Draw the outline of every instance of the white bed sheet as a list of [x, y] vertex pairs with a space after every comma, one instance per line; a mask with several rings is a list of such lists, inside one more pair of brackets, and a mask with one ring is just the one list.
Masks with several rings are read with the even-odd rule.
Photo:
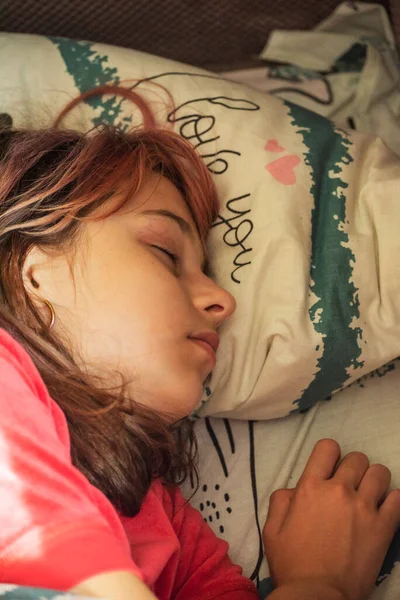
[[[254, 422], [222, 419], [201, 419], [195, 424], [200, 446], [200, 487], [191, 500], [192, 505], [200, 510], [215, 533], [229, 542], [231, 558], [243, 567], [244, 574], [260, 585], [263, 598], [270, 587], [268, 568], [263, 553], [260, 534], [266, 517], [270, 493], [281, 487], [293, 487], [301, 474], [311, 450], [318, 439], [329, 437], [339, 441], [343, 454], [355, 450], [365, 452], [373, 463], [384, 463], [392, 470], [392, 487], [400, 487], [400, 360], [398, 359], [355, 383], [336, 395], [329, 401], [321, 402], [304, 415], [296, 414], [279, 420]], [[398, 600], [400, 593], [400, 568], [396, 565], [400, 558], [400, 534], [395, 538], [372, 596], [374, 600]], [[188, 482], [182, 489], [188, 498], [193, 491]]]

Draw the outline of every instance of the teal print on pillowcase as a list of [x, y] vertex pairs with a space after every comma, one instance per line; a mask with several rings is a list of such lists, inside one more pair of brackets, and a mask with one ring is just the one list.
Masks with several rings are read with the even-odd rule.
[[354, 254], [348, 246], [348, 236], [343, 227], [346, 219], [346, 191], [348, 184], [341, 178], [342, 166], [350, 164], [353, 160], [349, 152], [350, 141], [345, 133], [337, 129], [331, 122], [316, 114], [285, 101], [288, 108], [292, 123], [306, 146], [305, 163], [311, 168], [312, 184], [310, 191], [314, 199], [314, 206], [311, 216], [311, 234], [312, 240], [310, 282], [310, 290], [319, 299], [309, 308], [309, 315], [315, 330], [322, 335], [323, 352], [317, 363], [318, 369], [313, 380], [294, 403], [298, 407], [292, 412], [305, 411], [318, 401], [327, 398], [335, 391], [341, 388], [349, 378], [347, 369], [363, 367], [363, 362], [359, 360], [361, 353], [359, 341], [362, 337], [362, 330], [358, 327], [352, 327], [353, 320], [359, 317], [359, 306], [358, 291], [352, 281]]
[[[323, 336], [323, 354], [318, 362], [318, 370], [314, 379], [299, 399], [294, 401], [297, 406], [294, 412], [306, 410], [317, 401], [326, 398], [343, 386], [348, 378], [346, 368], [362, 367], [362, 363], [358, 361], [361, 351], [357, 342], [362, 334], [360, 328], [351, 328], [352, 320], [359, 316], [357, 291], [351, 280], [352, 272], [351, 261], [355, 260], [353, 253], [341, 244], [348, 242], [347, 234], [341, 229], [346, 216], [346, 198], [344, 192], [348, 184], [340, 178], [341, 166], [353, 161], [348, 151], [350, 141], [327, 120], [302, 108], [286, 102], [293, 123], [306, 146], [305, 161], [311, 168], [313, 183], [311, 190], [315, 206], [312, 212], [312, 227], [311, 290], [319, 300], [308, 311], [315, 330]], [[103, 84], [118, 84], [120, 80], [117, 69], [108, 65], [108, 56], [93, 49], [94, 43], [51, 37], [50, 41], [56, 45], [65, 63], [67, 72], [72, 76], [79, 94]], [[96, 96], [85, 102], [101, 112], [91, 119], [94, 124], [107, 123], [126, 130], [131, 117], [121, 118], [121, 104], [124, 98]]]
[[[83, 93], [95, 87], [103, 85], [117, 85], [120, 81], [117, 68], [108, 66], [108, 56], [100, 53], [93, 49], [94, 43], [79, 41], [56, 37], [47, 37], [51, 42], [56, 45], [66, 66], [66, 70], [73, 78], [79, 93]], [[120, 130], [125, 130], [131, 121], [131, 117], [124, 117], [121, 122], [116, 122], [122, 111], [121, 105], [124, 100], [115, 96], [106, 98], [100, 95], [84, 100], [94, 109], [101, 109], [100, 113], [91, 119], [95, 126], [103, 123], [117, 126]]]

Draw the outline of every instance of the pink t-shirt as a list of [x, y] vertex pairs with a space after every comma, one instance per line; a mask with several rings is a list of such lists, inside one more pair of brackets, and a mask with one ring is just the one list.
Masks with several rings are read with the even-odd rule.
[[38, 372], [25, 351], [4, 331], [0, 329], [0, 582], [67, 590], [83, 580], [102, 572], [117, 570], [131, 571], [142, 579], [160, 600], [254, 600], [259, 597], [252, 582], [241, 575], [241, 569], [230, 561], [227, 554], [228, 544], [215, 536], [200, 514], [185, 501], [178, 488], [164, 486], [159, 480], [154, 482], [137, 517], [121, 518], [103, 494], [96, 488], [71, 464], [69, 435], [65, 415], [51, 398]]

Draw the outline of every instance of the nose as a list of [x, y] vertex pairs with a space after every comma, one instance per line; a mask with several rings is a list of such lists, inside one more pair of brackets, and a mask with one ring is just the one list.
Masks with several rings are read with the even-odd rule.
[[209, 319], [211, 318], [213, 326], [217, 328], [236, 311], [236, 301], [232, 294], [204, 275], [201, 285], [196, 290], [194, 297], [194, 305], [200, 312], [205, 313]]

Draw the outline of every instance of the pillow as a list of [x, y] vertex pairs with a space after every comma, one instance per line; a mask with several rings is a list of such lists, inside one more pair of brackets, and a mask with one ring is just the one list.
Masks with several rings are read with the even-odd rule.
[[[14, 127], [47, 125], [68, 101], [87, 89], [106, 83], [129, 83], [148, 100], [156, 104], [160, 120], [167, 118], [177, 131], [196, 146], [214, 177], [221, 200], [221, 210], [211, 232], [209, 243], [212, 272], [217, 281], [237, 297], [237, 311], [233, 318], [223, 325], [217, 363], [198, 414], [250, 419], [272, 419], [306, 409], [400, 354], [400, 234], [399, 160], [375, 136], [342, 131], [323, 118], [294, 105], [225, 80], [209, 72], [131, 50], [88, 42], [26, 35], [2, 34], [0, 46], [0, 111], [13, 120]], [[127, 128], [140, 117], [130, 102], [112, 96], [89, 99], [66, 118], [64, 125], [84, 130], [100, 121]], [[163, 85], [174, 97], [175, 109], [166, 111], [167, 94], [154, 83]]]

